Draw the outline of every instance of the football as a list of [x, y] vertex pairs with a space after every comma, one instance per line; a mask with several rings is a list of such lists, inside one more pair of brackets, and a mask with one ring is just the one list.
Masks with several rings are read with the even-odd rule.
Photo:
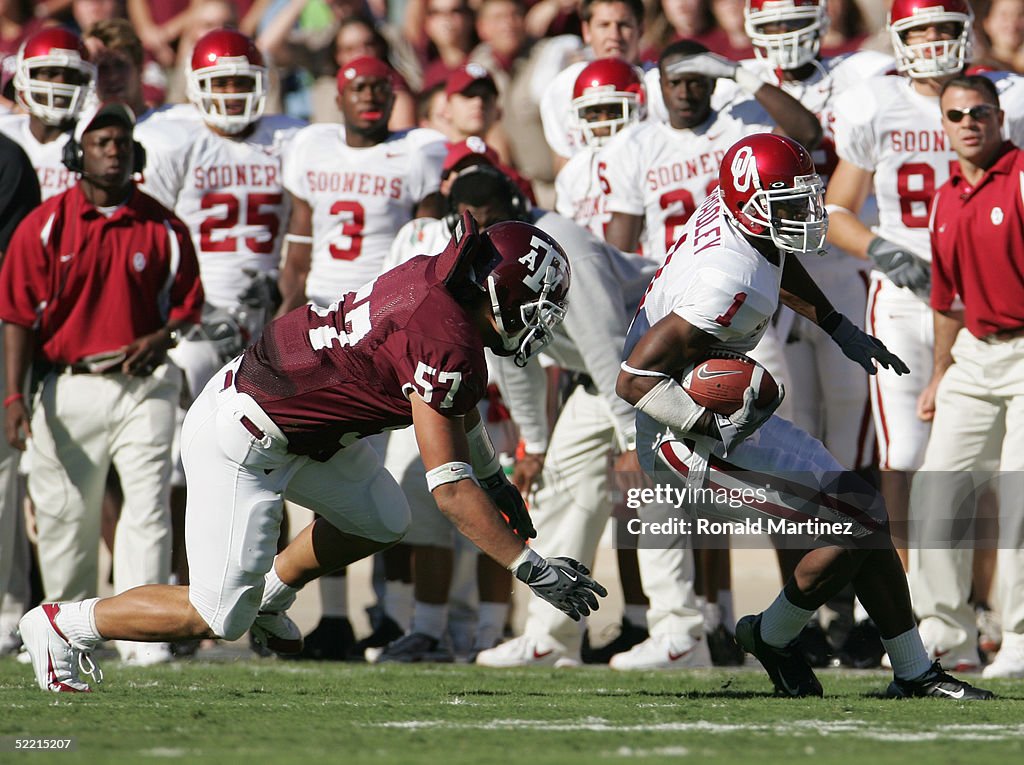
[[741, 407], [744, 391], [752, 386], [757, 392], [756, 404], [760, 407], [769, 405], [778, 394], [778, 385], [769, 372], [754, 360], [740, 354], [717, 354], [696, 364], [687, 370], [682, 381], [682, 386], [694, 401], [714, 412], [727, 415], [734, 413]]

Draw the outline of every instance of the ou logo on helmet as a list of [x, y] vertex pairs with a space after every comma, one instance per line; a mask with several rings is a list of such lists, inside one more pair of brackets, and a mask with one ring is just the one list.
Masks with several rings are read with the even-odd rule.
[[756, 160], [752, 148], [748, 146], [743, 146], [734, 155], [730, 168], [734, 180], [733, 185], [737, 192], [744, 193], [753, 188], [760, 188], [760, 182], [757, 172]]

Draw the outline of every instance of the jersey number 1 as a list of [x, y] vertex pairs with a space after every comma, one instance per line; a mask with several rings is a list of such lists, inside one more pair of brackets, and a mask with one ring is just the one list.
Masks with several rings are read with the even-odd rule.
[[725, 313], [715, 318], [715, 321], [722, 326], [729, 327], [735, 315], [742, 305], [747, 297], [747, 293], [743, 292], [739, 292], [734, 295], [733, 303]]

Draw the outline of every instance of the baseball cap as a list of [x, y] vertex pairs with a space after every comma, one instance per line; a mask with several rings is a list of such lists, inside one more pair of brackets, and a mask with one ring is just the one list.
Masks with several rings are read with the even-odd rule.
[[340, 93], [347, 83], [361, 76], [385, 78], [393, 82], [395, 73], [389, 64], [375, 57], [363, 56], [352, 60], [339, 69], [337, 77], [337, 86]]
[[445, 89], [446, 95], [460, 94], [476, 82], [483, 82], [489, 85], [495, 94], [499, 93], [498, 88], [493, 78], [486, 68], [477, 63], [468, 63], [456, 69], [449, 79]]
[[128, 105], [118, 102], [108, 102], [102, 103], [98, 102], [87, 108], [81, 115], [74, 130], [74, 140], [80, 143], [85, 133], [92, 129], [102, 127], [100, 123], [119, 122], [132, 130], [136, 123], [135, 115]]
[[460, 163], [467, 158], [475, 156], [478, 160], [496, 167], [500, 162], [499, 156], [493, 148], [487, 145], [483, 139], [477, 136], [471, 136], [463, 141], [449, 145], [447, 154], [442, 165], [442, 177], [446, 176]]

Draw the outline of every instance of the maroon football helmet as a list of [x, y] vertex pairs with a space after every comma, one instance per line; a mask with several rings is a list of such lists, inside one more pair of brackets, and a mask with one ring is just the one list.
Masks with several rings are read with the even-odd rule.
[[[575, 80], [572, 103], [572, 113], [576, 128], [580, 130], [585, 144], [589, 146], [600, 146], [610, 137], [629, 125], [642, 119], [646, 99], [645, 90], [641, 76], [637, 69], [622, 59], [612, 57], [596, 60], [587, 65]], [[587, 112], [591, 107], [608, 105], [618, 109], [619, 113], [612, 118], [591, 121], [587, 119]], [[602, 128], [609, 128], [608, 132], [601, 135], [595, 133]]]
[[[815, 59], [820, 51], [821, 39], [828, 29], [829, 23], [826, 0], [746, 0], [744, 12], [745, 30], [753, 45], [755, 54], [759, 58], [782, 70], [793, 70]], [[788, 23], [797, 28], [785, 32], [771, 33], [763, 31], [766, 24]]]
[[[199, 109], [208, 125], [229, 134], [238, 133], [262, 117], [265, 106], [267, 86], [267, 72], [262, 55], [249, 37], [235, 30], [219, 29], [208, 33], [198, 40], [193, 50], [187, 77], [187, 93], [190, 101]], [[246, 77], [252, 79], [252, 87], [248, 91], [236, 93], [215, 92], [213, 80], [223, 77]]]
[[[971, 29], [974, 17], [972, 9], [966, 0], [894, 0], [888, 15], [888, 24], [899, 71], [913, 78], [930, 78], [956, 74], [963, 70], [970, 60], [971, 52]], [[906, 33], [913, 28], [945, 23], [952, 23], [959, 26], [959, 34], [952, 39], [917, 43], [908, 46], [904, 39]]]
[[477, 258], [475, 282], [488, 293], [492, 311], [502, 342], [502, 349], [493, 349], [498, 355], [513, 356], [516, 364], [522, 366], [551, 341], [554, 328], [564, 319], [570, 282], [570, 268], [568, 259], [560, 245], [549, 235], [533, 225], [518, 221], [505, 221], [489, 227], [481, 233], [484, 252]]
[[726, 152], [720, 168], [720, 193], [730, 217], [744, 233], [760, 238], [770, 239], [780, 250], [798, 252], [818, 252], [823, 246], [828, 225], [823, 200], [823, 186], [808, 152], [798, 143], [784, 136], [768, 133], [757, 133], [741, 139]]
[[[15, 75], [13, 80], [18, 102], [31, 114], [47, 125], [57, 125], [74, 120], [82, 108], [95, 74], [95, 68], [89, 60], [89, 55], [79, 36], [62, 27], [48, 27], [35, 33], [25, 40], [17, 55]], [[43, 80], [33, 75], [34, 70], [43, 68], [58, 68], [66, 70], [64, 83]]]

